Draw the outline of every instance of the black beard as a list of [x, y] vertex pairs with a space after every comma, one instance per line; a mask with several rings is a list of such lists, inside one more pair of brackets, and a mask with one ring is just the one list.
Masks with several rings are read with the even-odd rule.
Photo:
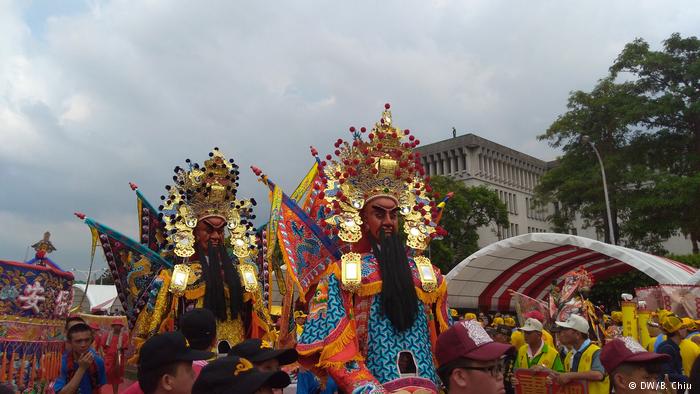
[[405, 247], [397, 234], [384, 235], [383, 230], [380, 234], [379, 247], [376, 242], [372, 243], [373, 252], [378, 263], [382, 281], [381, 299], [383, 312], [397, 331], [402, 332], [408, 330], [414, 323], [418, 307], [418, 298], [415, 290], [413, 278], [406, 253]]
[[[206, 255], [203, 250], [198, 250], [198, 254], [200, 258], [200, 263], [202, 267], [203, 277], [206, 288], [204, 303], [205, 308], [211, 310], [220, 321], [228, 320], [226, 305], [224, 286], [224, 282], [228, 286], [229, 292], [229, 309], [232, 319], [238, 318], [243, 308], [243, 289], [241, 284], [239, 275], [232, 259], [228, 254], [222, 245], [214, 246], [209, 242]], [[208, 261], [204, 258], [208, 256]], [[223, 270], [223, 279], [221, 274]]]

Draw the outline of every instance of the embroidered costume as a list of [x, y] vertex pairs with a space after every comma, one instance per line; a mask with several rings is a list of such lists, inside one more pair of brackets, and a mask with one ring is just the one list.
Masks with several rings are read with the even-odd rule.
[[[351, 142], [336, 141], [335, 160], [329, 154], [324, 161], [317, 157], [318, 175], [314, 180], [310, 198], [300, 208], [289, 203], [289, 197], [283, 196], [279, 236], [287, 270], [309, 302], [308, 316], [297, 346], [301, 363], [322, 377], [330, 375], [343, 392], [388, 392], [402, 390], [408, 391], [437, 392], [439, 385], [433, 355], [437, 336], [451, 324], [447, 306], [446, 281], [423, 253], [431, 239], [442, 231], [437, 225], [439, 214], [417, 153], [412, 152], [419, 142], [406, 130], [400, 130], [392, 126], [391, 113], [387, 104], [380, 120], [364, 140], [362, 136], [367, 130], [350, 128], [353, 138]], [[385, 312], [382, 301], [384, 284], [376, 237], [371, 238], [363, 223], [363, 208], [379, 197], [389, 198], [401, 218], [399, 225], [404, 231], [407, 240], [399, 249], [408, 268], [406, 280], [412, 280], [417, 300], [412, 322], [399, 330]], [[262, 174], [261, 178], [272, 190], [274, 185]], [[261, 170], [253, 168], [257, 175], [261, 176]]]
[[[255, 259], [259, 253], [252, 223], [254, 200], [238, 200], [236, 196], [239, 168], [215, 147], [202, 167], [186, 159], [186, 168], [176, 167], [172, 185], [166, 186], [167, 195], [161, 196], [162, 204], [157, 210], [146, 200], [135, 185], [131, 185], [137, 196], [141, 243], [136, 242], [80, 214], [76, 214], [90, 227], [93, 235], [93, 254], [97, 242], [101, 245], [110, 268], [137, 348], [150, 337], [161, 332], [175, 330], [181, 314], [195, 307], [203, 307], [212, 310], [217, 317], [217, 339], [232, 346], [250, 337], [263, 338], [269, 331], [270, 321], [269, 314], [263, 303]], [[201, 241], [201, 231], [218, 236], [217, 243]], [[224, 245], [224, 229], [229, 234]]]

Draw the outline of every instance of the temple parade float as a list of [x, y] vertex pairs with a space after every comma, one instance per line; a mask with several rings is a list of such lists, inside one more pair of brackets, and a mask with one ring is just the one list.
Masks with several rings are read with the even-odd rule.
[[24, 262], [0, 260], [0, 383], [10, 387], [17, 393], [43, 393], [52, 381], [58, 376], [65, 342], [63, 327], [73, 300], [73, 274], [65, 271], [46, 255], [56, 250], [50, 240], [50, 233], [46, 232], [42, 240], [32, 245], [36, 253], [34, 259]]

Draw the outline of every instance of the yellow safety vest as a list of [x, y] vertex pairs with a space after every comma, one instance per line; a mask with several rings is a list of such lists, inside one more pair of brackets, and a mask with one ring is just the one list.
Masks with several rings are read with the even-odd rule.
[[[543, 365], [551, 370], [558, 354], [556, 350], [545, 343], [542, 349], [541, 356], [538, 365]], [[527, 343], [519, 348], [517, 357], [516, 362], [515, 368], [529, 368], [528, 355], [527, 353], [528, 347]]]
[[[574, 352], [572, 351], [567, 354], [564, 364], [566, 372], [586, 372], [591, 370], [592, 358], [596, 351], [600, 350], [600, 347], [591, 343], [581, 356], [578, 366], [577, 371], [571, 371], [571, 367], [573, 359]], [[609, 394], [610, 390], [610, 384], [608, 375], [606, 373], [603, 381], [587, 381], [589, 394]]]
[[679, 344], [682, 361], [683, 371], [686, 376], [690, 376], [690, 372], [692, 368], [693, 363], [700, 353], [700, 347], [690, 339], [683, 339]]

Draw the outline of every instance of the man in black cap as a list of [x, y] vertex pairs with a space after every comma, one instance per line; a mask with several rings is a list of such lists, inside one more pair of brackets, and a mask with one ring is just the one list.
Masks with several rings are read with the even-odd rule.
[[297, 351], [293, 348], [289, 349], [279, 349], [275, 350], [264, 346], [260, 339], [248, 339], [235, 346], [230, 350], [229, 355], [233, 355], [244, 358], [252, 362], [257, 369], [267, 372], [274, 371], [279, 371], [281, 366], [291, 364], [297, 361], [298, 355]]
[[215, 360], [204, 367], [191, 390], [192, 394], [227, 394], [231, 393], [242, 394], [251, 394], [255, 393], [266, 394], [271, 394], [273, 389], [282, 389], [290, 384], [290, 377], [282, 371], [259, 371], [249, 360], [233, 355], [229, 356]]
[[[213, 312], [207, 309], [201, 308], [196, 308], [182, 315], [180, 319], [180, 330], [186, 338], [191, 348], [195, 350], [206, 351], [211, 351], [216, 345], [217, 339], [216, 318]], [[193, 368], [195, 372], [196, 377], [203, 367], [207, 365], [208, 360], [197, 360], [193, 362]]]
[[138, 374], [138, 385], [133, 385], [124, 392], [128, 394], [139, 392], [139, 385], [144, 394], [160, 394], [164, 393], [181, 394], [190, 393], [195, 380], [195, 375], [192, 365], [192, 361], [209, 359], [213, 357], [214, 353], [193, 349], [188, 346], [185, 336], [179, 332], [169, 332], [150, 337], [141, 348], [139, 353]]

